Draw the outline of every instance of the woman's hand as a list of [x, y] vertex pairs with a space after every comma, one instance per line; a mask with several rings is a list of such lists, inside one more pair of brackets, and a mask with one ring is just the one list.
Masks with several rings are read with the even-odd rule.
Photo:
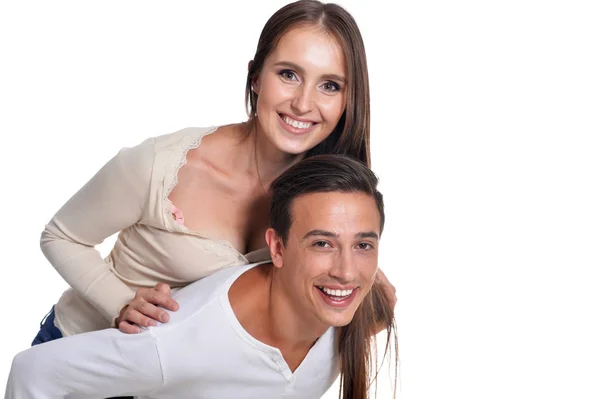
[[152, 288], [140, 288], [131, 302], [121, 310], [121, 312], [115, 323], [122, 332], [132, 334], [141, 332], [140, 326], [148, 327], [157, 325], [157, 321], [166, 322], [170, 319], [168, 313], [158, 307], [158, 306], [175, 312], [178, 308], [178, 304], [175, 300], [171, 298], [171, 291], [169, 286], [164, 283], [158, 283]]
[[390, 282], [385, 275], [381, 269], [378, 269], [376, 274], [375, 283], [381, 285], [388, 301], [390, 305], [391, 309], [394, 309], [397, 302], [396, 289]]
[[387, 278], [381, 269], [378, 269], [372, 290], [375, 303], [375, 316], [377, 323], [375, 327], [374, 335], [393, 326], [393, 314], [395, 306], [397, 302], [396, 289]]

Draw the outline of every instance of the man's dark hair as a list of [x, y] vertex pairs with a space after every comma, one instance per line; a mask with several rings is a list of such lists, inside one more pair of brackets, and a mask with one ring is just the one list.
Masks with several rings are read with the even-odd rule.
[[357, 192], [366, 194], [374, 198], [380, 217], [380, 234], [383, 229], [385, 220], [383, 198], [382, 194], [377, 190], [378, 178], [369, 168], [362, 163], [347, 156], [346, 155], [320, 155], [307, 158], [289, 168], [271, 184], [272, 196], [270, 215], [270, 225], [282, 239], [284, 246], [287, 241], [289, 230], [292, 222], [291, 207], [294, 199], [300, 196], [313, 193], [334, 192], [352, 193]]

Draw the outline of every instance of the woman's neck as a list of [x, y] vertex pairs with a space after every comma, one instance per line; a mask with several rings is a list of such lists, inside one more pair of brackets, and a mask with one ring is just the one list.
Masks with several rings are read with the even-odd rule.
[[258, 120], [253, 123], [246, 124], [250, 129], [249, 138], [253, 141], [254, 159], [256, 164], [258, 176], [263, 185], [266, 187], [270, 186], [271, 182], [284, 172], [289, 167], [303, 159], [305, 153], [297, 154], [292, 154], [286, 153], [277, 148], [266, 136], [260, 127]]

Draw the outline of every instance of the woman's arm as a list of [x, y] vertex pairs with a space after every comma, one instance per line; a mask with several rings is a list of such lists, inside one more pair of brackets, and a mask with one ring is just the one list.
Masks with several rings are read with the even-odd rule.
[[41, 248], [45, 256], [63, 278], [75, 289], [84, 295], [88, 301], [110, 321], [119, 315], [119, 309], [133, 298], [134, 293], [114, 275], [95, 247], [108, 237], [134, 224], [139, 221], [147, 205], [154, 157], [154, 140], [150, 139], [135, 147], [123, 149], [111, 160], [59, 210], [46, 227], [41, 236]]
[[5, 399], [32, 399], [78, 397], [110, 397], [120, 395], [150, 393], [163, 385], [163, 376], [154, 336], [150, 333], [132, 335], [124, 334], [114, 329], [108, 329], [66, 337], [35, 346], [16, 355], [13, 361], [6, 388]]

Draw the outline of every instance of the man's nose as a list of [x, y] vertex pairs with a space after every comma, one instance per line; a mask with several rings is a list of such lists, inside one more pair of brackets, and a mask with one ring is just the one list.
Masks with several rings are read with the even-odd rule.
[[335, 258], [334, 263], [330, 271], [330, 275], [341, 283], [349, 283], [355, 280], [358, 274], [358, 270], [356, 262], [355, 255], [351, 248], [347, 248], [340, 251]]

